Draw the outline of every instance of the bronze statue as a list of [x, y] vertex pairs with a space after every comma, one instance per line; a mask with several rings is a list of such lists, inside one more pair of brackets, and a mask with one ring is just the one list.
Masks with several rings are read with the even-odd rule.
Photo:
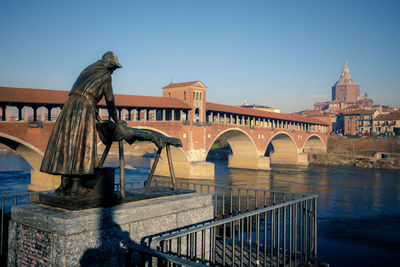
[[170, 145], [178, 147], [182, 146], [181, 140], [177, 138], [168, 137], [153, 131], [134, 128], [126, 126], [126, 122], [120, 120], [116, 124], [108, 120], [97, 124], [96, 126], [101, 140], [106, 146], [110, 144], [114, 141], [119, 141], [124, 140], [128, 143], [131, 144], [137, 141], [151, 141], [160, 149], [164, 148], [166, 145]]
[[[127, 127], [125, 121], [118, 120], [111, 83], [111, 75], [115, 69], [122, 68], [114, 52], [109, 51], [104, 54], [102, 59], [84, 69], [75, 82], [56, 122], [52, 131], [42, 162], [40, 170], [47, 173], [61, 175], [61, 186], [55, 191], [68, 195], [85, 195], [89, 188], [82, 186], [82, 179], [86, 177], [93, 181], [95, 169], [101, 168], [113, 141], [127, 141], [130, 145], [137, 140], [154, 142], [158, 149], [155, 162], [149, 175], [147, 189], [150, 184], [153, 173], [163, 147], [167, 147], [168, 160], [170, 161], [170, 145], [178, 147], [183, 146], [180, 139], [167, 137], [155, 132]], [[113, 121], [102, 121], [97, 111], [96, 104], [105, 96], [108, 111]], [[102, 142], [107, 146], [99, 163], [97, 163], [96, 139], [97, 141], [96, 127]], [[174, 188], [175, 183], [173, 178]]]
[[118, 68], [122, 67], [118, 61], [116, 54], [110, 51], [104, 54], [102, 59], [92, 64], [83, 70], [75, 82], [70, 92], [68, 100], [65, 103], [52, 131], [43, 159], [40, 170], [47, 173], [53, 174], [62, 175], [61, 184], [56, 192], [66, 192], [70, 190], [72, 194], [78, 194], [83, 193], [84, 189], [81, 185], [81, 177], [84, 175], [90, 175], [94, 174], [97, 156], [96, 149], [96, 120], [100, 121], [96, 106], [104, 95], [108, 111], [112, 119], [116, 122], [118, 121], [111, 81], [111, 74]]

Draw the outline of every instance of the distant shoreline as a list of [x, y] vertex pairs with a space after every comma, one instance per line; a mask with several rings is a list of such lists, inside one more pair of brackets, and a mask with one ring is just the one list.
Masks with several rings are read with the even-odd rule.
[[365, 168], [382, 169], [400, 171], [400, 158], [394, 158], [390, 157], [383, 159], [378, 159], [374, 157], [367, 156], [361, 155], [354, 155], [342, 153], [333, 153], [329, 152], [327, 153], [321, 153], [309, 154], [308, 157], [309, 164], [323, 165], [336, 166], [349, 166], [361, 168]]

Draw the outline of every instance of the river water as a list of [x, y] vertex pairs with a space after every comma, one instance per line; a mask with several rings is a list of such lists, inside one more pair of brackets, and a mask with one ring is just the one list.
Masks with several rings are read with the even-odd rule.
[[[255, 188], [308, 193], [315, 193], [319, 195], [318, 206], [318, 253], [320, 261], [328, 263], [332, 266], [398, 266], [400, 262], [400, 172], [342, 167], [312, 166], [307, 167], [283, 166], [272, 166], [272, 171], [258, 171], [235, 169], [228, 169], [226, 160], [211, 160], [216, 164], [215, 168], [216, 172], [215, 179], [202, 182]], [[0, 195], [26, 191], [26, 185], [30, 183], [29, 165], [16, 155], [0, 154]], [[137, 168], [133, 170], [126, 170], [126, 181], [144, 181], [149, 171], [149, 158], [133, 157], [127, 159], [125, 163]], [[117, 161], [105, 162], [109, 166], [117, 166]], [[185, 181], [200, 182], [197, 180], [185, 179]]]

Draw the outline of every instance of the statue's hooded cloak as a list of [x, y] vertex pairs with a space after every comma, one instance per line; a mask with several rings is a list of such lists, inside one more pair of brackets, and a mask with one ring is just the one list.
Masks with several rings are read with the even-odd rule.
[[96, 106], [103, 96], [105, 97], [110, 116], [116, 121], [116, 113], [114, 100], [111, 83], [111, 76], [110, 63], [99, 60], [82, 71], [71, 89], [68, 100], [65, 103], [52, 131], [42, 162], [40, 170], [47, 173], [65, 175], [78, 175], [93, 174], [97, 158], [96, 147], [97, 143], [96, 124], [97, 113]]

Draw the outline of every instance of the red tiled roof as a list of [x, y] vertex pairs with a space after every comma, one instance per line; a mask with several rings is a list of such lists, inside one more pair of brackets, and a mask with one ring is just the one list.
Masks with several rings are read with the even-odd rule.
[[359, 109], [360, 110], [346, 111], [341, 111], [340, 113], [344, 115], [365, 115], [372, 114], [376, 111], [375, 110], [371, 110]]
[[[37, 89], [5, 87], [0, 87], [0, 102], [7, 103], [16, 103], [39, 104], [64, 104], [68, 97], [69, 91], [49, 90]], [[146, 96], [128, 95], [115, 94], [115, 101], [117, 106], [137, 107], [160, 108], [174, 108], [191, 109], [191, 107], [175, 98], [159, 97]], [[99, 102], [99, 105], [105, 105], [104, 99]]]
[[317, 110], [306, 110], [300, 114], [303, 116], [310, 117], [331, 117], [335, 116], [334, 113], [325, 111]]
[[0, 87], [0, 102], [11, 103], [28, 103], [26, 104], [33, 103], [44, 104], [48, 103], [55, 104], [63, 104], [68, 97], [69, 91], [48, 90], [40, 89], [22, 88], [4, 87]]
[[[190, 106], [175, 98], [161, 97], [146, 96], [132, 95], [127, 95], [115, 94], [115, 102], [117, 106], [125, 106], [138, 107], [161, 108], [174, 108], [191, 109]], [[105, 105], [104, 99], [98, 103], [101, 105]]]
[[320, 110], [306, 110], [300, 113], [300, 115], [304, 116], [308, 116], [319, 115], [319, 116], [324, 114], [324, 112]]
[[298, 122], [303, 122], [324, 125], [328, 125], [328, 124], [319, 120], [311, 118], [304, 117], [299, 115], [269, 112], [261, 110], [244, 108], [240, 107], [208, 102], [206, 104], [206, 109], [210, 111], [216, 111], [221, 112], [232, 113], [240, 115], [244, 115], [262, 117], [274, 119], [288, 120]]
[[191, 86], [197, 83], [201, 83], [203, 86], [204, 84], [199, 81], [192, 81], [190, 82], [174, 83], [172, 83], [162, 88], [165, 89], [171, 88], [182, 87]]
[[314, 105], [328, 105], [329, 102], [315, 102]]
[[400, 112], [394, 112], [396, 113], [384, 114], [379, 115], [374, 119], [377, 120], [400, 120]]

